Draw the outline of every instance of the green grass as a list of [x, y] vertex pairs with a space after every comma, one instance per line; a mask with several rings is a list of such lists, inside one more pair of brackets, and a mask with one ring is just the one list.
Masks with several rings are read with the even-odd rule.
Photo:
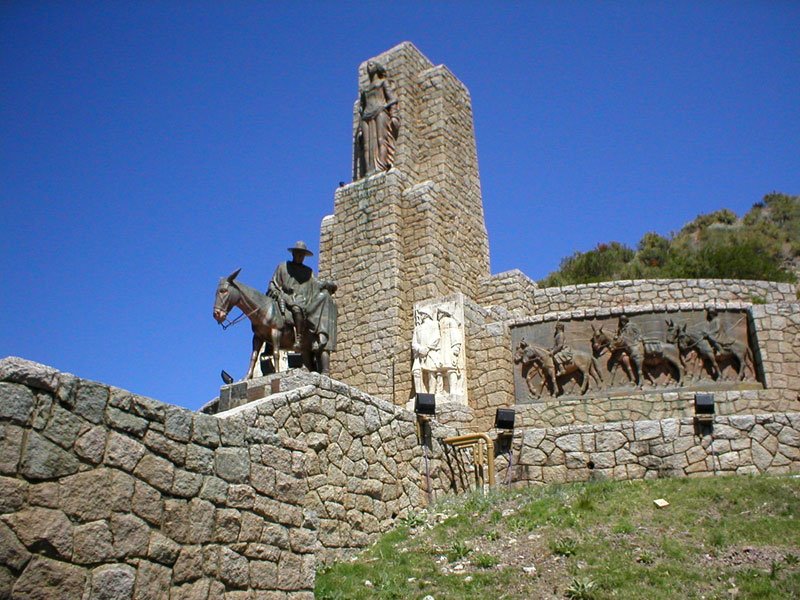
[[[395, 598], [421, 598], [431, 594], [436, 600], [474, 597], [511, 598], [560, 597], [594, 599], [617, 598], [800, 598], [800, 478], [739, 476], [696, 479], [670, 479], [630, 482], [603, 482], [528, 488], [497, 493], [449, 498], [433, 507], [431, 512], [451, 515], [437, 522], [424, 511], [399, 522], [399, 526], [353, 560], [319, 570], [315, 597], [322, 599]], [[666, 498], [671, 505], [661, 510], [652, 503], [657, 498]]]

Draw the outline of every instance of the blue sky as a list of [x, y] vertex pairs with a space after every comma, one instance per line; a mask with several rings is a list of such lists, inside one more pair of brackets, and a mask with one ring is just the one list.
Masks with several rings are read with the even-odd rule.
[[175, 404], [196, 408], [218, 394], [221, 367], [241, 378], [247, 365], [250, 331], [245, 324], [223, 332], [210, 316], [217, 279], [242, 266], [241, 280], [262, 288], [295, 239], [318, 249], [320, 220], [332, 211], [335, 186], [351, 174], [351, 109], [357, 95], [357, 64], [405, 40], [411, 41], [436, 64], [445, 63], [471, 90], [493, 273], [518, 268], [536, 280], [556, 269], [561, 258], [612, 239], [632, 245], [648, 230], [668, 235], [699, 214], [726, 207], [741, 215], [769, 191], [800, 194], [800, 2], [619, 2], [173, 2], [5, 2], [0, 8], [0, 245], [2, 282], [0, 356], [16, 355]]

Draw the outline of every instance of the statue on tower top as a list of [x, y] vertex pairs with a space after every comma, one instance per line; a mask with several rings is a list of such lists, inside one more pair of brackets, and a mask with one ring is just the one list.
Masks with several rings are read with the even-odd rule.
[[397, 100], [386, 78], [386, 69], [379, 63], [370, 60], [367, 64], [368, 84], [360, 91], [359, 114], [359, 122], [355, 138], [356, 152], [355, 179], [359, 179], [379, 171], [388, 171], [394, 163], [395, 142], [399, 131], [400, 120], [396, 112]]

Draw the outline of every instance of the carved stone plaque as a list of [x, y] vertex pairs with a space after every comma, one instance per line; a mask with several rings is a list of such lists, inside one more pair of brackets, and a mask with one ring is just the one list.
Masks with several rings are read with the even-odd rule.
[[719, 386], [729, 390], [735, 382], [758, 382], [751, 342], [748, 311], [711, 309], [705, 310], [625, 314], [567, 321], [552, 321], [512, 327], [512, 346], [516, 402], [522, 403], [564, 396], [603, 395], [671, 389], [712, 389]]
[[454, 402], [467, 405], [467, 398], [463, 298], [459, 295], [451, 297], [418, 303], [414, 307], [414, 328], [412, 345], [414, 389], [416, 393], [434, 393], [438, 402]]

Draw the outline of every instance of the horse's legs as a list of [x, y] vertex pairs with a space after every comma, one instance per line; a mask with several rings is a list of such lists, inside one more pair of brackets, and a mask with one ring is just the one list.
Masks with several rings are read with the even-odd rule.
[[543, 387], [539, 390], [538, 395], [534, 388], [533, 382], [537, 372], [533, 367], [531, 367], [525, 377], [526, 383], [530, 394], [534, 399], [538, 399], [541, 395]]
[[694, 350], [692, 352], [693, 359], [692, 360], [692, 369], [693, 373], [692, 378], [695, 381], [703, 379], [703, 373], [706, 367], [702, 357], [698, 351]]
[[635, 385], [638, 389], [642, 387], [643, 363], [643, 359], [638, 356], [630, 356], [629, 354], [629, 359], [632, 364], [632, 370], [635, 376]]
[[586, 393], [588, 389], [589, 383], [589, 379], [590, 365], [585, 371], [579, 367], [580, 372], [582, 377], [582, 384], [581, 393], [582, 395]]
[[677, 374], [676, 381], [679, 387], [684, 385], [683, 378], [683, 372], [681, 362], [677, 361], [671, 359], [670, 362], [675, 369]]
[[270, 334], [272, 344], [273, 366], [275, 373], [279, 373], [280, 371], [279, 355], [281, 338], [281, 330], [277, 327], [271, 329]]
[[555, 369], [554, 367], [550, 369], [546, 369], [547, 377], [551, 384], [552, 394], [555, 397], [562, 395], [564, 393], [563, 388], [557, 378]]
[[715, 355], [712, 350], [712, 352], [710, 355], [710, 362], [712, 366], [712, 376], [715, 381], [721, 379], [722, 375], [720, 368]]
[[[654, 387], [656, 386], [656, 382], [651, 373], [649, 370], [644, 370], [643, 368], [643, 372], [648, 382]], [[644, 368], [644, 361], [643, 359], [642, 365]]]
[[603, 382], [601, 373], [596, 359], [593, 356], [590, 361], [590, 365], [589, 372], [594, 379], [598, 386], [602, 386], [602, 382]]
[[749, 347], [745, 347], [744, 357], [742, 368], [742, 372], [739, 380], [744, 380], [746, 376], [746, 369], [745, 367], [749, 366], [755, 380], [756, 376], [754, 362], [752, 353]]
[[619, 370], [619, 362], [611, 355], [606, 363], [606, 367], [609, 372], [610, 376], [610, 380], [609, 384], [612, 388], [616, 380], [617, 371]]
[[667, 361], [675, 370], [677, 374], [676, 382], [677, 382], [679, 386], [683, 385], [682, 379], [683, 379], [682, 361], [680, 359], [680, 352], [676, 350], [673, 354], [673, 351], [665, 352], [664, 356]]
[[722, 376], [716, 358], [714, 348], [704, 339], [702, 339], [697, 342], [695, 350], [700, 355], [703, 363], [703, 370], [709, 369], [712, 379], [717, 380]]
[[257, 335], [254, 335], [252, 339], [252, 349], [248, 369], [245, 378], [247, 380], [252, 379], [254, 375], [254, 371], [256, 362], [263, 342]]

